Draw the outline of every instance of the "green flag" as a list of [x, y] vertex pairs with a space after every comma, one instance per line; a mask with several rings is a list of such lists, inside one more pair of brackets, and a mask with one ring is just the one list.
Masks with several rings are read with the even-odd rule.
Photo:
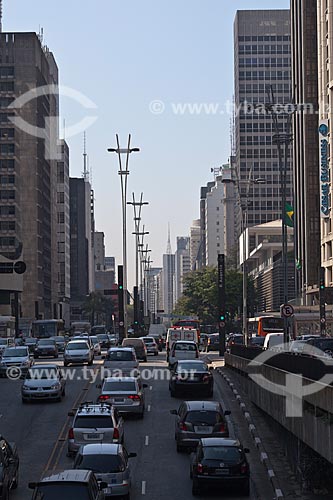
[[285, 224], [290, 227], [294, 227], [294, 210], [292, 206], [290, 204], [286, 203], [285, 206], [285, 211], [284, 215], [285, 219]]

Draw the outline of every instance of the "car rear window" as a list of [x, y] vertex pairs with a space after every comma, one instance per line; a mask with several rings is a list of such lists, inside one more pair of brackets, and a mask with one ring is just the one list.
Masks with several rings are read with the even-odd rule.
[[103, 386], [103, 392], [136, 392], [136, 386], [135, 382], [129, 381], [113, 381], [109, 382], [105, 382]]
[[182, 362], [178, 362], [177, 368], [177, 372], [184, 372], [188, 371], [193, 372], [201, 372], [208, 371], [208, 365], [203, 362], [192, 363], [184, 361], [180, 361]]
[[242, 459], [242, 453], [240, 449], [235, 447], [212, 446], [208, 446], [203, 448], [204, 458], [208, 460], [216, 460], [225, 462], [230, 463], [239, 463]]
[[176, 343], [174, 346], [174, 350], [181, 351], [196, 351], [197, 348], [195, 344], [181, 343]]
[[75, 464], [75, 468], [91, 470], [95, 473], [115, 473], [123, 471], [123, 463], [121, 457], [117, 455], [97, 454], [95, 455], [79, 455]]
[[184, 420], [189, 423], [196, 424], [204, 423], [208, 425], [214, 425], [223, 421], [223, 419], [220, 413], [219, 412], [203, 410], [200, 410], [196, 411], [192, 411], [188, 412]]
[[76, 342], [74, 343], [69, 343], [67, 346], [67, 350], [88, 350], [89, 348], [87, 342]]
[[3, 357], [23, 357], [28, 355], [27, 348], [7, 348], [4, 350]]
[[73, 500], [74, 498], [78, 498], [81, 500], [90, 500], [91, 498], [89, 493], [88, 484], [81, 484], [79, 483], [75, 484], [71, 483], [67, 485], [65, 481], [59, 481], [59, 484], [53, 483], [45, 483], [39, 485], [38, 490], [36, 497], [37, 500], [59, 500], [61, 497], [61, 500]]
[[133, 353], [129, 351], [124, 351], [118, 350], [120, 351], [112, 351], [107, 354], [107, 358], [105, 359], [112, 361], [134, 361], [135, 359]]
[[74, 425], [75, 428], [112, 428], [113, 424], [110, 416], [100, 415], [102, 416], [94, 415], [89, 415], [85, 416], [83, 415], [79, 415], [76, 419]]

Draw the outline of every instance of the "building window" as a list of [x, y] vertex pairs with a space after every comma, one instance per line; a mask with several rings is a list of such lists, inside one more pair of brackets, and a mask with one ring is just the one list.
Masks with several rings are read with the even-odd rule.
[[14, 78], [14, 67], [9, 67], [10, 66], [6, 67], [0, 67], [0, 78]]
[[0, 231], [15, 231], [15, 221], [0, 221]]
[[60, 203], [64, 203], [64, 192], [58, 192], [57, 195], [57, 202]]
[[0, 216], [15, 215], [15, 206], [11, 206], [3, 205], [5, 206], [0, 206]]
[[58, 212], [57, 217], [58, 223], [64, 223], [65, 221], [64, 212]]
[[13, 155], [15, 152], [15, 145], [13, 144], [0, 144], [0, 154], [5, 155]]

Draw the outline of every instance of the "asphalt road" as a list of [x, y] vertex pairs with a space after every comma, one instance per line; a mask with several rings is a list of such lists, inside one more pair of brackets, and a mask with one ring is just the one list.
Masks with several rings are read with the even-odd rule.
[[[145, 389], [146, 411], [144, 419], [126, 418], [125, 427], [125, 445], [128, 451], [137, 453], [137, 457], [132, 459], [132, 500], [182, 500], [192, 498], [189, 474], [189, 455], [185, 453], [177, 453], [174, 438], [174, 416], [168, 411], [178, 407], [182, 399], [174, 399], [169, 396], [167, 377], [169, 372], [165, 360], [165, 356], [162, 352], [158, 357], [149, 357], [147, 363], [142, 363], [141, 368], [144, 381], [149, 386]], [[85, 380], [83, 368], [78, 366], [74, 380], [67, 380], [66, 395], [62, 402], [40, 402], [23, 405], [21, 401], [20, 390], [22, 382], [0, 379], [0, 431], [7, 440], [16, 442], [19, 451], [20, 461], [19, 487], [10, 494], [11, 500], [26, 500], [30, 498], [31, 492], [27, 488], [28, 482], [38, 480], [41, 476], [72, 467], [73, 460], [66, 456], [66, 440], [71, 418], [67, 416], [68, 412], [80, 402], [88, 400], [94, 402], [99, 391], [96, 387], [98, 380], [94, 381]], [[249, 460], [251, 471], [251, 499], [269, 500], [274, 498], [273, 492], [256, 450], [253, 445], [246, 425], [234, 400], [230, 399], [230, 392], [223, 393], [220, 377], [217, 373], [215, 379], [214, 399], [222, 401], [224, 408], [232, 411], [229, 422], [232, 437], [239, 437], [244, 446], [250, 448]], [[201, 498], [221, 498], [230, 499], [241, 498], [237, 492], [225, 491], [215, 495], [209, 492], [203, 494]], [[96, 359], [94, 367], [95, 373], [101, 366], [102, 360]], [[155, 369], [155, 379], [150, 378], [148, 373]], [[38, 360], [38, 364], [42, 362], [47, 360]]]

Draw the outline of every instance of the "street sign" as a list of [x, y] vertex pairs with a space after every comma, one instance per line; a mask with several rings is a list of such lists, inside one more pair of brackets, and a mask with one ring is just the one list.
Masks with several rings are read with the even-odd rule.
[[327, 320], [323, 317], [324, 318], [320, 318], [322, 319], [320, 320], [323, 325], [326, 321]]
[[220, 327], [224, 327], [225, 326], [225, 322], [223, 321], [222, 321], [218, 324], [220, 324]]
[[13, 267], [14, 271], [18, 274], [23, 274], [26, 270], [26, 263], [22, 261], [16, 261]]
[[119, 324], [119, 326], [124, 326], [124, 322], [120, 321]]
[[294, 312], [294, 309], [292, 305], [290, 304], [283, 304], [281, 307], [281, 315], [284, 317], [289, 317], [293, 316]]

